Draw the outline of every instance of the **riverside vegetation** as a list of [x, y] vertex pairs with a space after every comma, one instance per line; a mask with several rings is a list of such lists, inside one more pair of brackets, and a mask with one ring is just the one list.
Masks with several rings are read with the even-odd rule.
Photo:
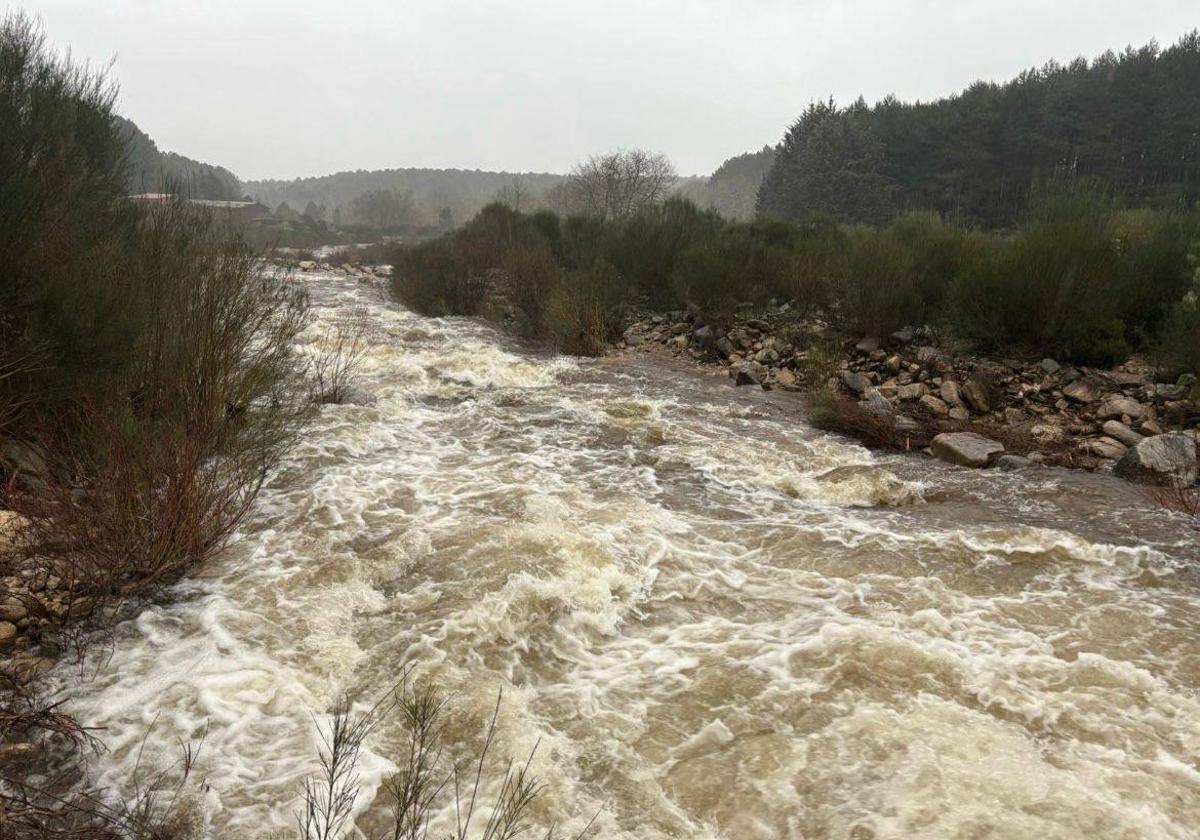
[[[361, 332], [354, 327], [321, 338], [327, 350], [306, 361], [295, 340], [309, 322], [307, 296], [286, 272], [276, 271], [237, 231], [182, 202], [143, 209], [123, 200], [134, 161], [126, 124], [112, 112], [115, 90], [106, 77], [54, 52], [35, 23], [13, 14], [0, 23], [0, 305], [0, 838], [176, 839], [202, 831], [192, 773], [204, 741], [180, 745], [178, 758], [151, 755], [128, 782], [128, 798], [90, 785], [84, 759], [104, 742], [62, 710], [66, 697], [46, 695], [41, 679], [53, 660], [104, 642], [104, 629], [155, 599], [173, 582], [220, 551], [249, 510], [266, 478], [304, 426], [314, 403], [345, 400], [361, 350]], [[363, 716], [346, 703], [335, 708], [318, 757], [318, 773], [302, 792], [297, 832], [304, 839], [341, 837], [358, 796], [355, 761], [361, 741], [386, 711], [412, 732], [411, 750], [388, 785], [396, 801], [387, 837], [412, 840], [426, 835], [431, 810], [464, 795], [456, 837], [476, 836], [472, 815], [490, 840], [506, 840], [528, 829], [528, 811], [541, 787], [526, 765], [500, 766], [498, 799], [486, 808], [478, 796], [480, 783], [498, 772], [487, 760], [490, 737], [468, 777], [441, 756], [440, 706], [431, 690], [404, 683]]]

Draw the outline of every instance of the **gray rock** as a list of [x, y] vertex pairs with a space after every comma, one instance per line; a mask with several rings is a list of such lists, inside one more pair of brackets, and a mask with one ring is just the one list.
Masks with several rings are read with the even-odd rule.
[[897, 433], [904, 434], [917, 434], [921, 432], [923, 428], [922, 424], [910, 416], [901, 414], [895, 416], [894, 427]]
[[728, 358], [733, 354], [734, 350], [733, 346], [728, 338], [722, 336], [715, 341], [715, 349], [719, 356], [723, 358]]
[[670, 334], [676, 336], [685, 334], [690, 331], [691, 327], [687, 322], [681, 322], [673, 325], [670, 329]]
[[693, 334], [693, 340], [701, 347], [706, 349], [712, 346], [714, 342], [714, 332], [711, 326], [706, 325], [697, 329]]
[[955, 406], [950, 408], [948, 414], [951, 419], [962, 422], [968, 421], [970, 416], [967, 409], [962, 406]]
[[987, 389], [979, 380], [970, 380], [961, 387], [961, 395], [963, 399], [974, 412], [982, 414], [991, 411], [991, 405]]
[[890, 339], [895, 343], [901, 345], [911, 344], [916, 339], [916, 332], [912, 326], [906, 326], [894, 332], [890, 335]]
[[1002, 471], [1015, 471], [1025, 469], [1034, 466], [1035, 461], [1022, 456], [1011, 454], [1005, 454], [996, 459], [996, 467]]
[[738, 370], [735, 379], [735, 386], [762, 386], [761, 380], [753, 373], [749, 365], [745, 365]]
[[922, 382], [901, 386], [897, 391], [897, 399], [904, 401], [918, 400], [928, 393], [928, 389]]
[[761, 364], [770, 365], [777, 363], [780, 357], [777, 351], [770, 347], [766, 347], [758, 352], [755, 356], [755, 360]]
[[860, 340], [855, 346], [855, 350], [864, 355], [872, 353], [880, 349], [880, 343], [878, 339], [871, 336], [867, 336]]
[[1169, 433], [1147, 438], [1130, 447], [1113, 469], [1116, 474], [1133, 481], [1152, 484], [1166, 484], [1179, 483], [1186, 486], [1195, 482], [1197, 478], [1197, 443], [1194, 437], [1181, 433]]
[[1146, 407], [1135, 400], [1122, 396], [1108, 396], [1103, 402], [1097, 411], [1097, 415], [1100, 419], [1117, 418], [1127, 416], [1135, 421], [1146, 418], [1148, 414]]
[[984, 467], [994, 458], [1004, 453], [1005, 447], [1001, 443], [971, 432], [950, 432], [937, 435], [932, 441], [931, 450], [936, 457], [947, 462], [966, 467]]
[[25, 605], [18, 600], [14, 599], [10, 599], [0, 605], [0, 621], [14, 622], [18, 622], [28, 617], [28, 610]]
[[933, 413], [942, 416], [948, 415], [949, 407], [940, 399], [930, 394], [926, 394], [920, 398], [920, 404]]
[[1061, 365], [1053, 359], [1049, 358], [1044, 358], [1039, 364], [1039, 366], [1044, 373], [1052, 375], [1058, 373], [1061, 369]]
[[866, 376], [857, 372], [847, 370], [841, 373], [841, 379], [844, 385], [852, 392], [860, 395], [864, 393], [872, 384]]
[[1144, 436], [1134, 431], [1124, 424], [1116, 420], [1109, 420], [1103, 423], [1102, 430], [1106, 435], [1120, 442], [1126, 446], [1133, 446], [1143, 440]]
[[17, 629], [15, 625], [9, 622], [0, 622], [0, 650], [6, 649], [12, 646], [17, 636]]
[[1097, 388], [1092, 384], [1084, 380], [1077, 380], [1063, 388], [1063, 394], [1069, 399], [1080, 404], [1089, 404], [1099, 399], [1099, 393]]
[[868, 410], [874, 413], [882, 415], [891, 415], [894, 410], [892, 403], [875, 388], [868, 388], [864, 394], [864, 398], [860, 404]]
[[942, 382], [939, 390], [941, 399], [951, 407], [964, 407], [964, 405], [958, 384], [957, 382], [947, 379]]
[[636, 347], [642, 344], [645, 339], [640, 333], [628, 333], [624, 336], [624, 340], [627, 346], [632, 347]]
[[1119, 441], [1107, 436], [1102, 436], [1087, 443], [1087, 449], [1093, 454], [1099, 457], [1115, 460], [1119, 459], [1125, 455], [1128, 447]]

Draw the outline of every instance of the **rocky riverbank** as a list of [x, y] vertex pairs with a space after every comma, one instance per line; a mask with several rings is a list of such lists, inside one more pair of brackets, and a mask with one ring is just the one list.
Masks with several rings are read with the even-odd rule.
[[647, 314], [632, 323], [616, 346], [617, 352], [639, 352], [659, 346], [703, 364], [722, 366], [736, 385], [820, 393], [842, 405], [841, 412], [861, 419], [844, 423], [851, 434], [869, 425], [871, 442], [926, 449], [933, 455], [962, 465], [1015, 467], [1041, 462], [1093, 470], [1110, 470], [1129, 479], [1152, 483], [1193, 484], [1197, 473], [1197, 441], [1200, 437], [1200, 389], [1191, 375], [1174, 382], [1160, 382], [1151, 366], [1134, 361], [1112, 370], [1078, 367], [1047, 358], [1033, 362], [983, 357], [966, 353], [928, 330], [906, 328], [882, 339], [842, 339], [821, 321], [796, 319], [783, 310], [774, 316], [739, 319], [726, 331], [690, 313]]

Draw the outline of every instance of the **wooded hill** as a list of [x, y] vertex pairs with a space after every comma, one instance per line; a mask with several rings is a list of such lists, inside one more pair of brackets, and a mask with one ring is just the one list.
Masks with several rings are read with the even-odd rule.
[[1058, 181], [1088, 181], [1100, 185], [1125, 204], [1163, 208], [1193, 206], [1200, 197], [1200, 33], [1193, 32], [1165, 50], [1154, 44], [1063, 64], [1051, 62], [1003, 84], [978, 82], [956, 95], [929, 103], [905, 103], [891, 96], [870, 107], [861, 99], [845, 108], [830, 101], [813, 103], [787, 131], [760, 192], [757, 210], [777, 218], [796, 219], [820, 212], [850, 222], [882, 222], [898, 210], [933, 209], [961, 222], [1004, 228], [1022, 216], [1036, 194]]
[[128, 141], [130, 170], [127, 181], [129, 193], [157, 192], [161, 191], [182, 192], [194, 198], [229, 200], [240, 199], [243, 194], [240, 182], [233, 173], [222, 167], [204, 163], [173, 153], [160, 151], [155, 142], [132, 121], [122, 117], [115, 117], [118, 130]]

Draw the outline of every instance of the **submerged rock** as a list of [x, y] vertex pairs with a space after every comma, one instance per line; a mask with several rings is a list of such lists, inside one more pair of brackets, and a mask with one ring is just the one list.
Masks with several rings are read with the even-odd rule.
[[971, 467], [984, 467], [995, 457], [1003, 453], [1005, 449], [1003, 444], [972, 432], [951, 432], [937, 435], [933, 440], [931, 446], [932, 453], [940, 459], [960, 466]]

